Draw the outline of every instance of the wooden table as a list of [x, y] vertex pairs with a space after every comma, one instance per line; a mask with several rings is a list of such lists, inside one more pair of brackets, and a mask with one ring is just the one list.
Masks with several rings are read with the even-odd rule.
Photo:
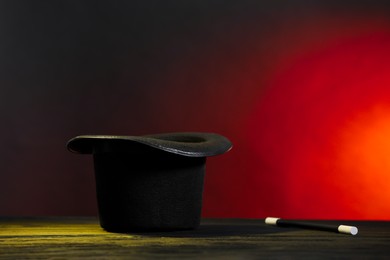
[[359, 229], [359, 233], [355, 236], [328, 232], [275, 227], [265, 225], [262, 220], [214, 219], [205, 219], [198, 230], [174, 232], [138, 234], [121, 234], [104, 232], [100, 227], [96, 218], [69, 218], [65, 217], [57, 218], [4, 218], [0, 219], [0, 259], [50, 258], [55, 259], [83, 258], [98, 259], [133, 259], [156, 258], [179, 259], [185, 258], [234, 259], [271, 259], [320, 258], [365, 259], [369, 258], [378, 259], [390, 259], [390, 222], [359, 222], [343, 221], [342, 224], [356, 225]]

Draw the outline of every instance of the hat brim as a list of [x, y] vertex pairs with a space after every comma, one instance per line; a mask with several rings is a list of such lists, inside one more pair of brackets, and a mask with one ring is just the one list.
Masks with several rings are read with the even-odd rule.
[[169, 133], [139, 136], [96, 135], [83, 135], [72, 138], [67, 144], [68, 151], [84, 154], [93, 154], [102, 151], [109, 152], [122, 151], [134, 151], [135, 148], [149, 148], [189, 157], [204, 157], [213, 156], [225, 153], [232, 148], [232, 144], [228, 139], [223, 136], [213, 133], [184, 132], [180, 133]]

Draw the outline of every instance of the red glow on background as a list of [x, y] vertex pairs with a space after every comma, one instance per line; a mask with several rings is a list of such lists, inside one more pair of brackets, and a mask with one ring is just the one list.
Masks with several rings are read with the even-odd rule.
[[355, 212], [356, 217], [361, 218], [387, 219], [390, 214], [390, 209], [389, 205], [390, 197], [390, 162], [389, 158], [390, 150], [390, 105], [378, 105], [367, 111], [358, 115], [354, 118], [342, 129], [339, 148], [336, 154], [335, 163], [338, 170], [341, 174], [335, 178], [338, 182], [342, 183], [345, 188], [344, 201], [349, 207], [349, 211]]
[[275, 75], [261, 99], [252, 117], [248, 135], [254, 140], [252, 145], [259, 160], [258, 181], [271, 175], [273, 180], [278, 182], [269, 193], [277, 194], [275, 198], [279, 203], [268, 207], [268, 212], [293, 218], [374, 219], [390, 219], [390, 115], [390, 34], [374, 32], [346, 39], [342, 39], [319, 50], [305, 53], [288, 64]]
[[[377, 14], [364, 13], [358, 14], [318, 12], [304, 12], [296, 17], [282, 16], [266, 32], [250, 23], [247, 30], [230, 31], [223, 26], [217, 30], [218, 36], [212, 40], [215, 44], [205, 44], [202, 54], [183, 57], [167, 70], [166, 77], [171, 89], [154, 97], [160, 111], [170, 111], [172, 104], [164, 101], [185, 95], [190, 99], [175, 98], [174, 105], [184, 109], [175, 109], [175, 115], [163, 118], [164, 122], [179, 122], [175, 129], [189, 129], [199, 131], [214, 131], [226, 136], [233, 142], [233, 149], [225, 155], [208, 160], [203, 207], [203, 217], [229, 217], [262, 218], [268, 216], [307, 219], [390, 219], [390, 162], [390, 112], [390, 24], [387, 18]], [[190, 77], [192, 71], [196, 71], [196, 77]]]

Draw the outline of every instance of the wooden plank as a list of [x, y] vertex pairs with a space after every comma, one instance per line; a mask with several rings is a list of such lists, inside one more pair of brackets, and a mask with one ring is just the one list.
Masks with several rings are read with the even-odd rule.
[[124, 258], [154, 258], [158, 257], [173, 258], [221, 258], [226, 259], [259, 258], [263, 257], [272, 258], [307, 257], [326, 258], [338, 256], [346, 257], [371, 257], [374, 253], [376, 259], [386, 259], [390, 254], [388, 247], [390, 243], [390, 222], [348, 222], [359, 227], [359, 234], [354, 236], [317, 231], [272, 227], [264, 225], [262, 220], [204, 220], [199, 230], [189, 231], [136, 234], [122, 234], [106, 232], [100, 228], [97, 218], [0, 218], [0, 257], [14, 259], [29, 258], [87, 258], [100, 259], [113, 258], [117, 259]]

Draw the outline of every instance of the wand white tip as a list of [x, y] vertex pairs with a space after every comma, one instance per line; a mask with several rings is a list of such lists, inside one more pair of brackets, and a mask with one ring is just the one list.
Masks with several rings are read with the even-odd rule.
[[341, 234], [342, 233], [348, 234], [355, 235], [359, 232], [358, 231], [357, 227], [344, 225], [340, 225], [338, 228], [338, 230]]
[[277, 221], [281, 218], [268, 217], [265, 219], [265, 223], [269, 225], [277, 225]]

